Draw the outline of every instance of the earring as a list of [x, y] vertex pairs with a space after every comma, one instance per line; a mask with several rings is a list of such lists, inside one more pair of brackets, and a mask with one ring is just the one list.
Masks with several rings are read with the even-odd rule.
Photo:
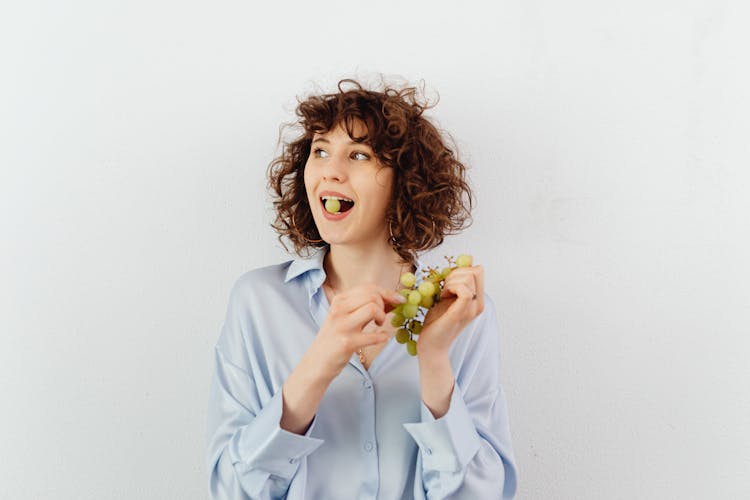
[[398, 242], [394, 236], [393, 237], [392, 226], [392, 220], [389, 220], [389, 230], [390, 236], [388, 242], [395, 247], [399, 246]]
[[[396, 238], [394, 237], [392, 229], [392, 220], [389, 220], [389, 232], [390, 236], [388, 240], [389, 242], [397, 251], [401, 249], [401, 246]], [[410, 263], [410, 268], [414, 268], [414, 272], [417, 273], [417, 261], [416, 252], [412, 251], [408, 251], [412, 256]]]

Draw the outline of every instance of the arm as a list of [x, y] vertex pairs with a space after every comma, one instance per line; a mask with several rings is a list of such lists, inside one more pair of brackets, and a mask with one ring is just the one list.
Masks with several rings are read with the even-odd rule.
[[280, 426], [287, 431], [304, 435], [311, 426], [315, 415], [325, 393], [332, 380], [320, 368], [320, 363], [316, 363], [308, 351], [298, 365], [289, 376], [283, 386], [283, 408]]
[[[210, 388], [207, 425], [208, 435], [207, 458], [210, 498], [226, 500], [267, 499], [284, 498], [292, 481], [299, 472], [302, 459], [319, 447], [324, 441], [310, 437], [315, 424], [314, 413], [320, 401], [293, 402], [293, 406], [313, 411], [308, 420], [306, 411], [296, 413], [284, 412], [284, 387], [275, 391], [263, 380], [252, 375], [252, 353], [247, 352], [245, 341], [251, 330], [245, 304], [235, 288], [231, 295], [227, 315], [220, 338], [215, 349], [215, 367]], [[305, 374], [294, 374], [299, 370], [304, 371], [306, 366], [301, 362], [287, 381], [305, 379]], [[291, 417], [292, 426], [299, 434], [281, 427], [283, 416]], [[293, 394], [301, 394], [300, 383], [291, 383]], [[303, 428], [294, 423], [306, 419]], [[313, 376], [308, 380], [318, 380]]]
[[473, 337], [469, 344], [455, 344], [453, 354], [464, 359], [457, 368], [458, 376], [454, 378], [450, 363], [439, 359], [432, 364], [419, 365], [422, 388], [421, 423], [403, 424], [420, 448], [417, 460], [414, 499], [473, 498], [513, 498], [516, 489], [517, 471], [512, 449], [505, 395], [499, 380], [498, 357], [498, 328], [494, 305], [489, 297], [485, 295], [486, 310], [477, 319]]
[[253, 396], [258, 394], [251, 376], [225, 358], [218, 346], [216, 352], [216, 368], [210, 390], [208, 421], [208, 461], [210, 498], [239, 500], [283, 498], [300, 466], [300, 460], [310, 454], [322, 444], [322, 440], [310, 437], [314, 424], [314, 418], [304, 435], [287, 431], [280, 426], [283, 408], [282, 390], [277, 391], [264, 406], [257, 405]]

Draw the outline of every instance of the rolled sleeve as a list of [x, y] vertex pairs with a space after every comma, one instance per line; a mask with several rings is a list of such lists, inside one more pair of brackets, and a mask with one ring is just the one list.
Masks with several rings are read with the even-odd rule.
[[448, 412], [436, 420], [425, 404], [421, 403], [421, 422], [403, 424], [420, 449], [415, 470], [414, 495], [415, 500], [457, 499], [474, 498], [507, 500], [513, 498], [516, 492], [517, 472], [512, 448], [507, 405], [499, 374], [499, 327], [494, 304], [485, 292], [485, 309], [471, 328], [458, 338], [459, 345], [454, 345], [451, 363], [456, 375]]
[[421, 405], [421, 423], [404, 423], [403, 425], [416, 442], [422, 454], [422, 463], [424, 468], [432, 470], [455, 472], [465, 468], [480, 448], [480, 438], [464, 401], [460, 386], [455, 382], [447, 414], [436, 420], [422, 400]]
[[208, 450], [209, 488], [212, 499], [263, 499], [278, 498], [285, 495], [292, 480], [298, 472], [302, 459], [310, 454], [325, 441], [311, 436], [315, 426], [316, 416], [304, 436], [284, 430], [280, 426], [282, 411], [282, 388], [278, 389], [270, 399], [263, 404], [257, 397], [256, 382], [246, 371], [225, 358], [221, 350], [216, 347], [216, 369], [211, 386], [208, 424], [209, 436]]
[[290, 480], [298, 469], [300, 460], [315, 451], [325, 440], [310, 437], [315, 425], [315, 417], [306, 433], [302, 435], [290, 432], [280, 427], [280, 422], [282, 414], [282, 392], [280, 389], [256, 417], [252, 429], [246, 427], [241, 434], [237, 451], [238, 458], [249, 467], [261, 469], [273, 474]]

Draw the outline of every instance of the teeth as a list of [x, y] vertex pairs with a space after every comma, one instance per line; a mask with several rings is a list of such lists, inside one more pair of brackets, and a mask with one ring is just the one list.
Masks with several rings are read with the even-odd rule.
[[354, 203], [353, 202], [353, 200], [346, 198], [334, 196], [331, 196], [327, 195], [320, 198], [324, 200], [324, 201], [330, 199], [335, 199], [341, 201], [346, 201]]

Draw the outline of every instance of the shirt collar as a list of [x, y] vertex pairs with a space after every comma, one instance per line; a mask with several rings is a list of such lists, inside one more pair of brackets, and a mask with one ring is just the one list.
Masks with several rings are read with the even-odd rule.
[[305, 258], [299, 257], [294, 259], [287, 271], [285, 279], [285, 283], [303, 274], [308, 271], [317, 269], [324, 272], [323, 265], [323, 261], [328, 249], [328, 245], [316, 248], [314, 252], [309, 257]]
[[[325, 278], [325, 271], [323, 267], [323, 262], [324, 258], [327, 253], [329, 246], [327, 245], [322, 247], [317, 247], [309, 257], [305, 258], [299, 257], [293, 260], [287, 271], [285, 279], [285, 283], [309, 271], [320, 271], [317, 275], [319, 283], [315, 287], [316, 289], [321, 286]], [[417, 283], [421, 282], [423, 272], [424, 264], [421, 259], [417, 256], [417, 269], [415, 275]]]

